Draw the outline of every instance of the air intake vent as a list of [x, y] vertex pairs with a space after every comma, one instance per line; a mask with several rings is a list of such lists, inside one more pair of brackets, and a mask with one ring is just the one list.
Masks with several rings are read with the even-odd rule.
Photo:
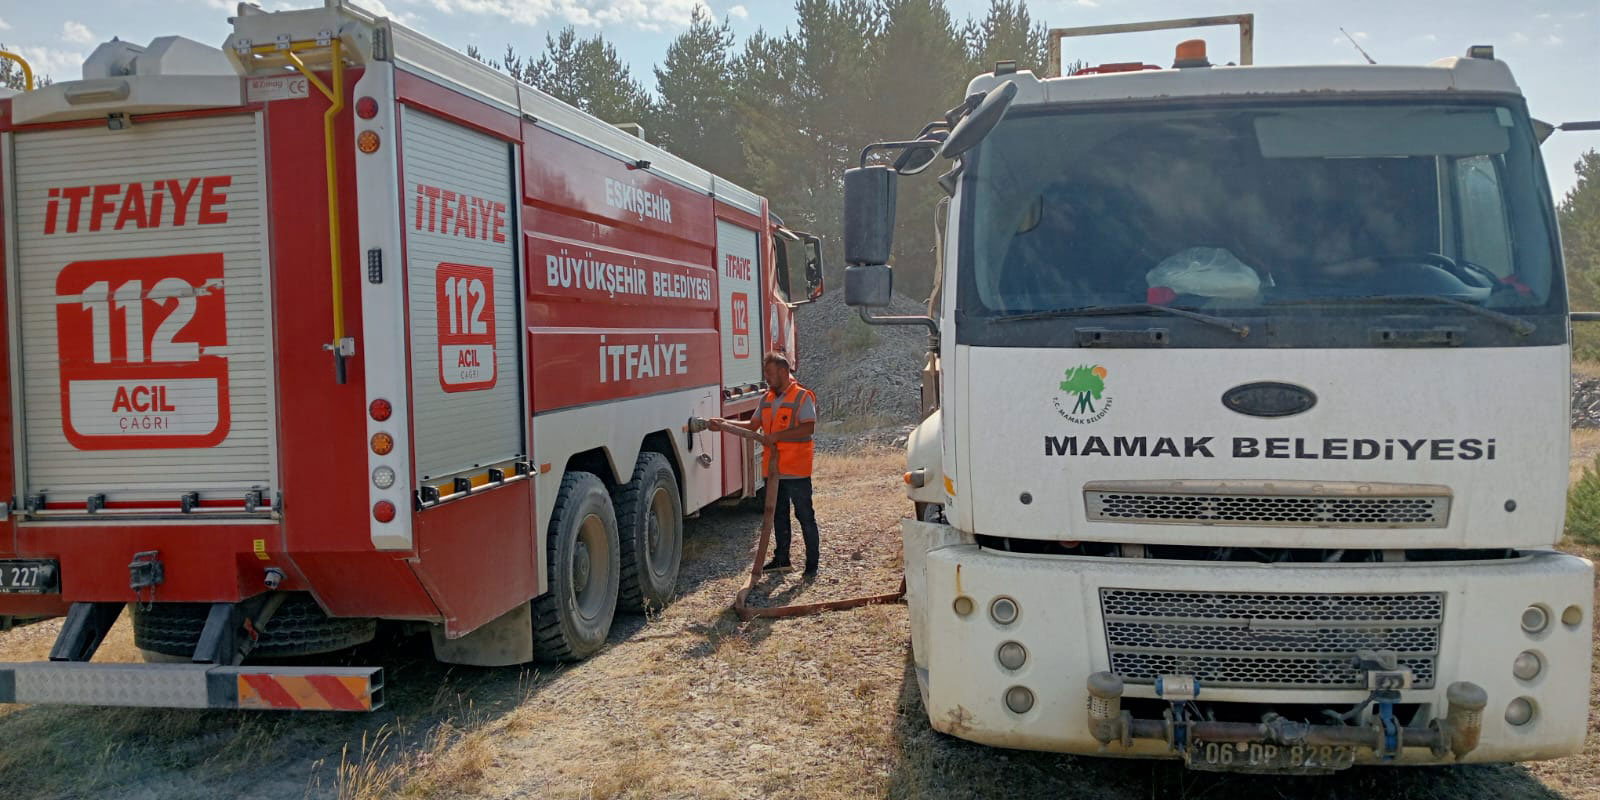
[[1086, 485], [1084, 494], [1087, 519], [1110, 522], [1186, 524], [1259, 525], [1342, 528], [1444, 528], [1448, 522], [1451, 498], [1444, 487], [1393, 485], [1262, 484], [1183, 482], [1105, 482]]
[[1443, 593], [1387, 594], [1282, 594], [1183, 592], [1102, 588], [1101, 604], [1112, 671], [1132, 683], [1151, 683], [1162, 674], [1190, 675], [1211, 686], [1291, 689], [1363, 689], [1364, 675], [1352, 665], [1357, 650], [1388, 650], [1397, 653], [1399, 665], [1412, 670], [1416, 688], [1433, 687], [1444, 603]]

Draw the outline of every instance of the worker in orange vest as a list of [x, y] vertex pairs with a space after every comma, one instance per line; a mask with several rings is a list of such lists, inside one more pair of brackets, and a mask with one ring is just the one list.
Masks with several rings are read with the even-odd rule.
[[790, 572], [791, 507], [800, 524], [806, 550], [804, 577], [809, 580], [816, 576], [819, 557], [819, 535], [812, 502], [813, 434], [818, 416], [814, 394], [792, 378], [790, 362], [784, 353], [774, 350], [764, 356], [763, 373], [769, 388], [751, 420], [737, 421], [717, 418], [707, 421], [710, 430], [721, 430], [726, 426], [735, 426], [762, 433], [764, 448], [763, 475], [771, 474], [772, 458], [777, 457], [778, 493], [774, 521], [775, 549], [771, 560], [763, 568], [763, 572]]

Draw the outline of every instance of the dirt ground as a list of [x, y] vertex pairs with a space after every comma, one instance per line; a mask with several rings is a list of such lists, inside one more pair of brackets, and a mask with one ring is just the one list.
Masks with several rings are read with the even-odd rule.
[[[657, 616], [620, 618], [606, 650], [582, 664], [541, 670], [446, 667], [432, 662], [425, 637], [404, 639], [395, 632], [333, 661], [386, 665], [387, 707], [363, 716], [0, 706], [0, 785], [10, 797], [251, 798], [335, 797], [618, 798], [1218, 798], [1493, 798], [1600, 798], [1600, 676], [1591, 697], [1591, 733], [1584, 753], [1563, 760], [1519, 766], [1352, 770], [1327, 778], [1273, 779], [1191, 773], [1172, 763], [1128, 762], [984, 748], [931, 732], [926, 723], [908, 663], [906, 607], [879, 606], [809, 618], [741, 623], [727, 608], [747, 568], [760, 520], [758, 511], [717, 508], [688, 525], [679, 599]], [[822, 579], [808, 586], [793, 575], [763, 583], [757, 605], [804, 602], [892, 590], [899, 580], [898, 519], [907, 508], [897, 481], [902, 455], [885, 451], [819, 458], [816, 499], [824, 546]], [[43, 623], [0, 634], [0, 661], [45, 659], [58, 623]], [[125, 624], [116, 630], [96, 660], [137, 661]]]

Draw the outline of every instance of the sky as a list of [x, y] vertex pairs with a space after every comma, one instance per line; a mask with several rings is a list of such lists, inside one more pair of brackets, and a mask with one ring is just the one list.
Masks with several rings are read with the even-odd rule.
[[[1341, 27], [1379, 64], [1424, 64], [1442, 57], [1464, 54], [1469, 45], [1490, 44], [1513, 71], [1535, 117], [1553, 122], [1600, 119], [1600, 0], [1225, 0], [1216, 4], [1179, 0], [1031, 0], [1027, 5], [1035, 18], [1058, 28], [1251, 11], [1256, 15], [1255, 63], [1276, 65], [1360, 63], [1364, 60]], [[572, 24], [584, 35], [603, 33], [629, 62], [636, 78], [653, 88], [652, 66], [662, 60], [672, 38], [687, 24], [693, 5], [705, 5], [718, 18], [727, 18], [740, 40], [756, 30], [781, 31], [794, 23], [792, 0], [353, 0], [459, 49], [473, 43], [493, 57], [510, 42], [525, 56], [540, 52], [546, 34]], [[159, 35], [177, 34], [220, 46], [236, 3], [219, 0], [0, 0], [0, 40], [57, 80], [78, 79], [82, 61], [96, 45], [114, 36], [143, 45]], [[1214, 63], [1237, 59], [1237, 33], [1216, 27], [1207, 31], [1130, 34], [1067, 41], [1064, 59], [1097, 63], [1129, 61], [1170, 64], [1173, 45], [1182, 38], [1205, 37]], [[1574, 185], [1573, 165], [1585, 149], [1600, 149], [1600, 132], [1557, 132], [1542, 148], [1557, 199]], [[956, 19], [981, 16], [989, 0], [946, 0]], [[269, 10], [314, 6], [319, 0], [257, 0]], [[923, 121], [908, 121], [908, 132]]]

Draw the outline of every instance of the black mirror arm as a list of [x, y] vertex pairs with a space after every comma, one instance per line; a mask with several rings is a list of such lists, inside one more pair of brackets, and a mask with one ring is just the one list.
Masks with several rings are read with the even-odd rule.
[[1600, 312], [1581, 312], [1571, 312], [1569, 316], [1570, 322], [1600, 322]]
[[869, 325], [879, 326], [898, 325], [921, 325], [928, 328], [930, 339], [930, 350], [937, 352], [939, 348], [939, 325], [932, 317], [919, 315], [899, 316], [885, 316], [875, 317], [871, 315], [867, 307], [861, 305], [858, 309], [859, 315], [863, 322]]
[[874, 152], [904, 150], [918, 148], [937, 149], [942, 142], [935, 140], [919, 139], [917, 140], [876, 142], [865, 147], [860, 155], [860, 166], [866, 167], [869, 158]]

